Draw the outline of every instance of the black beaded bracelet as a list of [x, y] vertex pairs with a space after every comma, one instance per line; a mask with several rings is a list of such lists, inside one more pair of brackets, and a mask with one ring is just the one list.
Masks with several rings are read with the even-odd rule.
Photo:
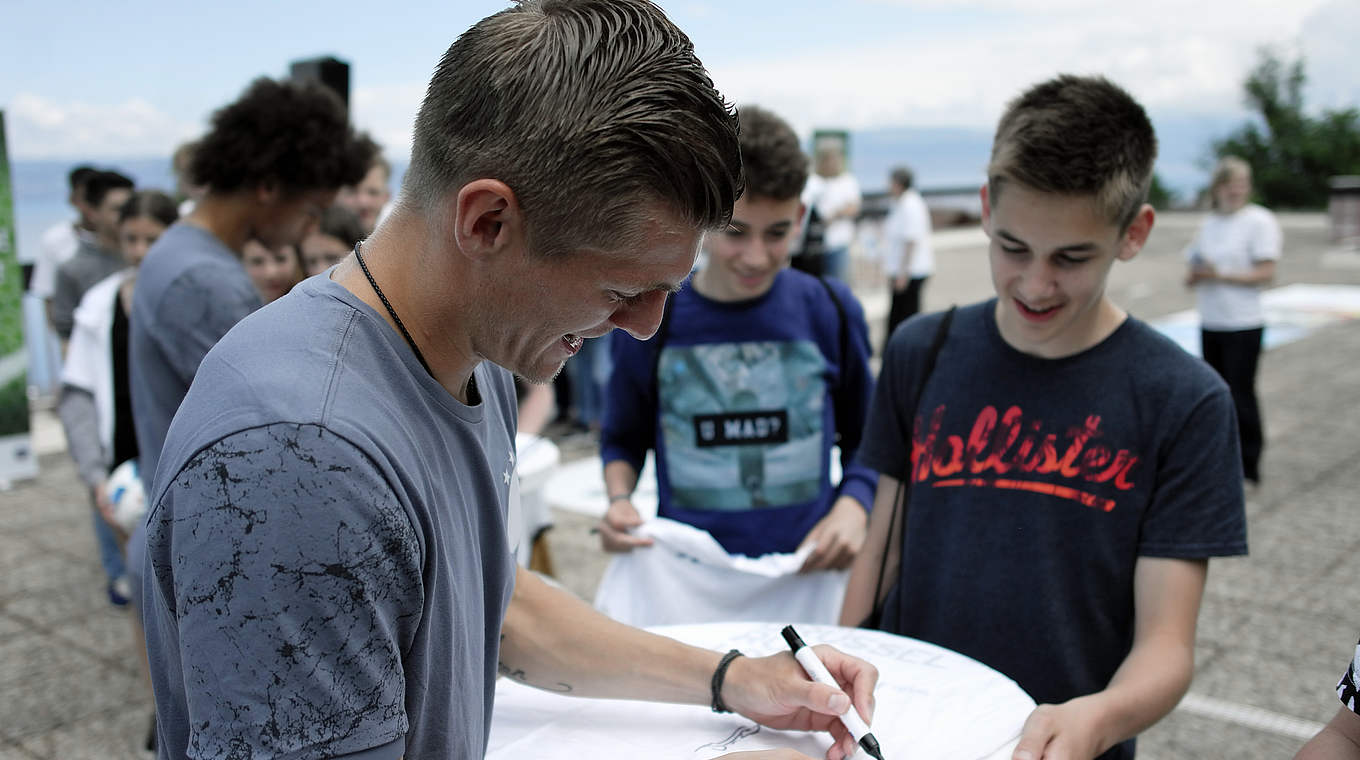
[[721, 697], [721, 689], [726, 672], [732, 661], [738, 657], [745, 656], [739, 650], [731, 649], [721, 659], [713, 674], [711, 685], [712, 697], [712, 710], [716, 713], [728, 713], [732, 712], [725, 704]]

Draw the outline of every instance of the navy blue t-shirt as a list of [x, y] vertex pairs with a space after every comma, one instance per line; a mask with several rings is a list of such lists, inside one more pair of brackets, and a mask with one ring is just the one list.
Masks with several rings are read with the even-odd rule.
[[[1131, 647], [1134, 629], [1133, 574], [1138, 557], [1197, 559], [1246, 553], [1246, 524], [1235, 417], [1227, 386], [1209, 367], [1132, 316], [1101, 343], [1072, 357], [1046, 359], [1018, 352], [1002, 339], [995, 324], [995, 300], [959, 309], [913, 420], [908, 421], [924, 358], [940, 324], [941, 314], [918, 316], [896, 331], [889, 342], [860, 454], [863, 463], [900, 480], [914, 466], [900, 576], [884, 607], [883, 628], [962, 652], [1011, 677], [1039, 703], [1056, 703], [1104, 689]], [[1132, 757], [1132, 741], [1113, 748], [1107, 757]]]

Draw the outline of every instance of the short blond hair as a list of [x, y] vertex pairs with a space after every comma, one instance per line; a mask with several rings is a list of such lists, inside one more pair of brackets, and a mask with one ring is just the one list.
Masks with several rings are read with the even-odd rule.
[[1229, 155], [1219, 159], [1219, 163], [1213, 166], [1213, 174], [1209, 182], [1209, 194], [1213, 194], [1218, 189], [1228, 184], [1234, 174], [1243, 174], [1247, 179], [1251, 179], [1251, 165], [1237, 156]]

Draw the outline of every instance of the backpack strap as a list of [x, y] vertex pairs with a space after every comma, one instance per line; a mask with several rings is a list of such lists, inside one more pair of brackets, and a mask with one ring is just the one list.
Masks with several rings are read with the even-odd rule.
[[[872, 610], [869, 615], [858, 627], [880, 629], [882, 625], [883, 599], [883, 584], [888, 570], [887, 563], [896, 531], [898, 512], [902, 513], [902, 531], [905, 532], [912, 480], [915, 474], [911, 454], [913, 441], [909, 439], [907, 457], [894, 499], [874, 591]], [[956, 310], [956, 306], [951, 306], [944, 315], [925, 357], [920, 378], [912, 402], [911, 414], [907, 418], [913, 429], [908, 431], [910, 439], [914, 439], [914, 425], [921, 398], [937, 363], [938, 358], [945, 342]], [[893, 568], [893, 574], [897, 575], [897, 568]]]
[[[818, 277], [818, 281], [822, 284], [835, 307], [838, 319], [839, 359], [841, 366], [841, 371], [838, 375], [836, 382], [831, 389], [834, 413], [839, 426], [839, 422], [845, 419], [845, 405], [848, 400], [845, 395], [844, 368], [848, 355], [850, 336], [848, 320], [843, 302], [832, 285], [826, 277]], [[834, 438], [838, 444], [842, 436], [838, 430]]]

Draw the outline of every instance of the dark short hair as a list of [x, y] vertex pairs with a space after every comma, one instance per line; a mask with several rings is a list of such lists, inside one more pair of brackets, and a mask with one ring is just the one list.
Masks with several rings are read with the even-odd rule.
[[799, 196], [807, 182], [809, 168], [807, 156], [802, 151], [797, 134], [785, 121], [770, 111], [759, 106], [745, 105], [738, 110], [740, 123], [739, 140], [747, 195], [783, 201]]
[[122, 174], [115, 171], [101, 170], [95, 172], [88, 177], [85, 183], [84, 195], [86, 203], [92, 206], [99, 206], [104, 200], [108, 192], [115, 189], [131, 189], [135, 186], [133, 180]]
[[68, 185], [71, 190], [76, 190], [87, 182], [98, 170], [91, 166], [82, 164], [74, 167], [68, 172]]
[[742, 184], [736, 118], [693, 52], [691, 40], [648, 0], [524, 0], [477, 23], [453, 42], [436, 69], [416, 120], [410, 164], [403, 182], [403, 202], [429, 211], [448, 193], [477, 178], [496, 178], [511, 187], [525, 216], [531, 247], [543, 255], [586, 246], [616, 251], [636, 231], [648, 205], [660, 205], [693, 226], [712, 229], [727, 223]]
[[274, 80], [260, 77], [234, 102], [214, 112], [210, 130], [194, 146], [188, 172], [195, 183], [207, 185], [211, 192], [227, 193], [275, 182], [287, 194], [331, 189], [358, 182], [367, 171], [372, 158], [373, 142], [361, 142], [349, 123], [345, 107], [335, 94], [318, 83]]
[[1152, 125], [1142, 106], [1127, 92], [1103, 77], [1062, 75], [1031, 87], [1010, 103], [997, 128], [987, 175], [994, 200], [1005, 183], [1012, 180], [1038, 191], [1071, 196], [1091, 196], [1099, 210], [1122, 229], [1126, 228], [1148, 196], [1158, 146]]
[[120, 224], [136, 217], [149, 217], [168, 227], [176, 222], [179, 216], [177, 205], [171, 197], [162, 191], [152, 189], [135, 192], [124, 205], [120, 208], [118, 220]]
[[899, 185], [905, 190], [911, 189], [914, 182], [914, 175], [911, 169], [906, 166], [896, 166], [890, 172], [890, 181]]
[[327, 208], [322, 214], [318, 227], [318, 232], [335, 238], [341, 241], [348, 247], [352, 248], [365, 237], [365, 231], [357, 215], [345, 207], [335, 204]]

